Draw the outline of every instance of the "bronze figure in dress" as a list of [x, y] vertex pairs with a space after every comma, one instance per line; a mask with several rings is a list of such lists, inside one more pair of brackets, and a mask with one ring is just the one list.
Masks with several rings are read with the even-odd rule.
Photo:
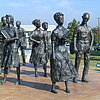
[[68, 51], [66, 46], [66, 42], [68, 42], [69, 38], [69, 31], [63, 26], [64, 20], [64, 14], [60, 13], [62, 12], [58, 12], [54, 14], [54, 19], [58, 25], [57, 26], [53, 31], [51, 35], [51, 39], [52, 51], [50, 60], [51, 70], [51, 77], [52, 85], [51, 92], [55, 93], [59, 93], [55, 90], [55, 86], [56, 82], [65, 82], [65, 84], [66, 90], [64, 90], [68, 93], [70, 93], [70, 90], [68, 88], [68, 80], [72, 78], [77, 77], [77, 73], [69, 56]]

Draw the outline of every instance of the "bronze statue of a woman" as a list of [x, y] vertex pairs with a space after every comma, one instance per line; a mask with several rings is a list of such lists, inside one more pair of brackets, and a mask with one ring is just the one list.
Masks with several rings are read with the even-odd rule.
[[0, 84], [6, 84], [7, 75], [9, 71], [10, 68], [15, 67], [16, 68], [17, 76], [17, 82], [14, 84], [17, 84], [15, 85], [20, 84], [20, 60], [18, 54], [18, 44], [17, 43], [18, 39], [18, 35], [16, 34], [14, 26], [12, 22], [15, 22], [12, 20], [14, 20], [12, 16], [8, 15], [6, 15], [6, 16], [7, 27], [5, 29], [5, 33], [4, 33], [6, 37], [5, 41], [4, 50], [4, 51], [3, 55], [4, 54], [3, 56], [2, 67], [4, 67], [4, 78], [2, 83]]
[[51, 66], [51, 77], [52, 85], [51, 92], [58, 94], [56, 93], [59, 93], [55, 90], [55, 86], [56, 82], [65, 82], [66, 90], [64, 90], [68, 93], [70, 93], [70, 90], [68, 88], [68, 80], [71, 78], [77, 77], [77, 73], [74, 67], [70, 58], [67, 50], [66, 43], [69, 39], [69, 33], [67, 29], [63, 27], [65, 26], [63, 26], [64, 20], [64, 15], [60, 12], [58, 12], [54, 14], [54, 19], [58, 25], [57, 26], [53, 31], [51, 35], [51, 40], [52, 50], [50, 62]]
[[[46, 65], [47, 60], [45, 58], [46, 56], [44, 42], [44, 37], [43, 30], [39, 27], [41, 27], [41, 23], [39, 19], [36, 19], [31, 23], [36, 26], [36, 28], [32, 33], [30, 36], [30, 40], [32, 41], [32, 50], [30, 58], [30, 62], [34, 64], [35, 73], [35, 77], [38, 77], [37, 68], [38, 65], [43, 65], [43, 67], [45, 63]], [[46, 77], [47, 76], [46, 71], [46, 67], [44, 67], [44, 76]]]

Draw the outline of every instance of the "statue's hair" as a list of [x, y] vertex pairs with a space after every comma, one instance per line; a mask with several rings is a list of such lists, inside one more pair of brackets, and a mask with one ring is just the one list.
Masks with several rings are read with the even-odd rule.
[[9, 15], [11, 19], [11, 21], [14, 21], [14, 17], [11, 15]]
[[20, 23], [21, 25], [21, 21], [16, 21], [16, 23]]
[[42, 24], [42, 28], [45, 24], [49, 25], [48, 24], [47, 22], [43, 22]]
[[88, 13], [84, 13], [82, 17], [87, 16], [89, 17], [87, 18], [90, 18], [90, 14]]
[[12, 24], [13, 26], [14, 24], [14, 17], [11, 15], [6, 15], [6, 20], [9, 16], [10, 17], [10, 21]]
[[6, 15], [6, 18], [10, 17], [12, 19], [10, 20], [14, 22], [14, 17], [11, 15]]
[[4, 15], [1, 19], [1, 22], [3, 22], [3, 19], [7, 17], [5, 16]]
[[54, 20], [57, 21], [59, 17], [59, 16], [63, 16], [65, 15], [60, 12], [58, 12], [54, 14]]
[[35, 19], [35, 20], [31, 22], [33, 23], [31, 24], [36, 25], [37, 22], [41, 20], [38, 19]]

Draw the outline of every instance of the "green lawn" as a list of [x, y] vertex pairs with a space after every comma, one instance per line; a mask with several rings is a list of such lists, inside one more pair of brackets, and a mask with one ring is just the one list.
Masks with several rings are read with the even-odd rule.
[[[20, 55], [19, 54], [20, 60], [20, 62], [24, 62], [22, 60], [22, 56]], [[25, 55], [25, 59], [27, 56], [28, 55]]]
[[[96, 64], [99, 63], [100, 63], [100, 51], [91, 51], [90, 60], [90, 69], [96, 70], [100, 70], [100, 68], [96, 67]], [[75, 54], [70, 54], [70, 57], [73, 62], [74, 65], [75, 59]], [[83, 56], [80, 64], [80, 68], [83, 68], [84, 65]], [[22, 63], [22, 58], [20, 54], [20, 60]], [[26, 55], [26, 57], [27, 57], [27, 56]]]
[[[96, 67], [96, 64], [99, 63], [100, 63], [100, 51], [91, 51], [90, 56], [90, 69], [96, 70], [100, 70], [100, 68]], [[74, 65], [75, 59], [75, 54], [71, 55], [73, 54], [70, 54], [71, 59], [72, 59]], [[80, 64], [80, 67], [83, 68], [84, 64], [83, 56]]]

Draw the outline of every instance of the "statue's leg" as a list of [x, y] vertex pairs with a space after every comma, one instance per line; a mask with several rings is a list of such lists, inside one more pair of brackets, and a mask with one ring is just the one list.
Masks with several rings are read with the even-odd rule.
[[44, 73], [44, 77], [47, 77], [47, 71], [46, 64], [43, 65]]
[[38, 77], [37, 68], [37, 64], [34, 64], [35, 73], [35, 77]]
[[[82, 56], [82, 54], [78, 53], [76, 53], [75, 62], [75, 68], [78, 74], [78, 72], [80, 63]], [[76, 83], [77, 83], [77, 78], [75, 78], [77, 77], [73, 78], [73, 82]]]
[[84, 68], [82, 78], [82, 82], [88, 82], [87, 78], [88, 74], [89, 67], [90, 61], [90, 53], [85, 53], [84, 56]]
[[8, 75], [10, 73], [11, 69], [12, 68], [8, 68]]
[[25, 52], [23, 48], [21, 48], [21, 53], [23, 61], [23, 65], [27, 64], [26, 63], [25, 58]]
[[1, 82], [2, 85], [6, 84], [7, 76], [8, 72], [8, 68], [6, 67], [4, 67], [4, 77], [3, 82]]
[[16, 68], [17, 76], [17, 80], [15, 84], [16, 85], [20, 85], [20, 65], [19, 63], [19, 67]]
[[56, 82], [52, 82], [51, 92], [57, 94], [59, 93], [55, 90], [55, 86]]
[[2, 74], [2, 68], [0, 66], [0, 74]]
[[66, 93], [70, 93], [70, 90], [68, 88], [68, 81], [65, 81], [66, 90], [65, 91]]

